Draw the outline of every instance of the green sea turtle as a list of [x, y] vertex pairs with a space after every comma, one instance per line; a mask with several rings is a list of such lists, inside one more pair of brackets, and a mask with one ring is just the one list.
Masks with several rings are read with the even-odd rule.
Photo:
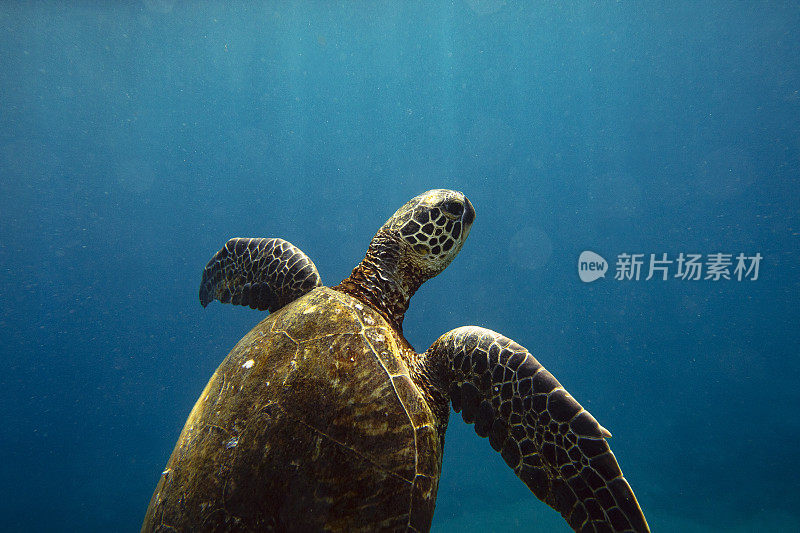
[[576, 531], [649, 531], [647, 522], [606, 441], [609, 434], [524, 347], [491, 330], [472, 326], [460, 327], [443, 335], [424, 353], [416, 353], [401, 332], [409, 300], [422, 283], [440, 273], [460, 251], [476, 214], [465, 195], [449, 190], [431, 190], [408, 201], [377, 231], [362, 262], [337, 287], [323, 287], [315, 265], [302, 251], [282, 239], [232, 239], [210, 260], [203, 273], [199, 299], [204, 307], [214, 299], [272, 312], [236, 345], [211, 378], [191, 412], [152, 497], [141, 531], [429, 531], [434, 511], [450, 404], [496, 451], [538, 498], [557, 510]]

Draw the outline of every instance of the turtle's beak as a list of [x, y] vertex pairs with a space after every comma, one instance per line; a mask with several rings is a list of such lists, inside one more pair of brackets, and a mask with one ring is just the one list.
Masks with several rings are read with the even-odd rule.
[[470, 201], [464, 196], [464, 203], [465, 207], [462, 216], [462, 224], [463, 228], [462, 233], [462, 241], [467, 237], [475, 218], [476, 213], [474, 208]]

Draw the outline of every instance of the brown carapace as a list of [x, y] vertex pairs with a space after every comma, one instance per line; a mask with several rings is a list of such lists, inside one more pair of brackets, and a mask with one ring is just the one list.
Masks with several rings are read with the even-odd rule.
[[445, 269], [461, 249], [476, 215], [470, 202], [459, 192], [439, 189], [420, 194], [400, 208], [377, 232], [363, 261], [336, 288], [323, 287], [315, 265], [303, 252], [282, 239], [232, 239], [213, 257], [204, 271], [199, 296], [204, 307], [213, 299], [272, 311], [235, 346], [218, 368], [192, 410], [150, 502], [141, 531], [428, 531], [432, 523], [450, 405], [491, 445], [537, 497], [558, 511], [575, 531], [649, 531], [646, 520], [607, 443], [608, 433], [523, 346], [490, 330], [469, 325], [447, 332], [422, 354], [414, 351], [402, 334], [402, 322], [411, 297], [421, 284]]

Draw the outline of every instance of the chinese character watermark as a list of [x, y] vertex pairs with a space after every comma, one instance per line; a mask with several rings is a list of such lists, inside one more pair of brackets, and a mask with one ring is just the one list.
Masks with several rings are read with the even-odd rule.
[[[749, 256], [743, 253], [735, 254], [717, 252], [708, 254], [688, 253], [681, 252], [676, 256], [671, 257], [666, 253], [657, 254], [631, 253], [621, 253], [616, 257], [614, 279], [621, 281], [657, 280], [664, 281], [675, 279], [690, 281], [706, 280], [711, 281], [729, 280], [741, 281], [745, 280], [754, 281], [758, 280], [760, 263], [763, 257], [759, 252]], [[580, 254], [578, 265], [578, 272], [581, 280], [588, 283], [605, 276], [609, 266], [607, 261], [596, 252], [585, 251]]]

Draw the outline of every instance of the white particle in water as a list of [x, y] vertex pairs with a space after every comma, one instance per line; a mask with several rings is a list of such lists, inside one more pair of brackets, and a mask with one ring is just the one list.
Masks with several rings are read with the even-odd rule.
[[251, 360], [247, 360], [242, 366], [242, 368], [244, 368], [248, 369], [253, 367], [254, 365], [254, 360], [250, 359]]
[[226, 442], [226, 449], [230, 449], [236, 447], [238, 444], [238, 437], [232, 437], [231, 439]]

